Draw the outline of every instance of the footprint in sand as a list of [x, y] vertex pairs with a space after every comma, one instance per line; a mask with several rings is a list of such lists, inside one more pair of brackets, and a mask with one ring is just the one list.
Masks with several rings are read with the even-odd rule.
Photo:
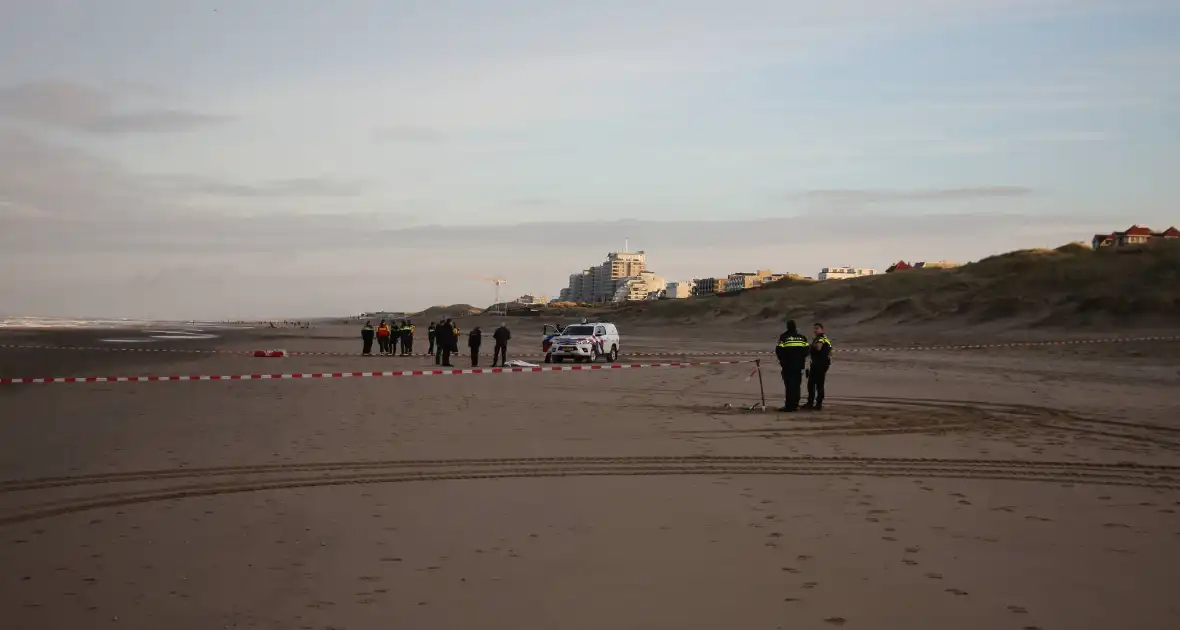
[[800, 572], [800, 570], [796, 568], [792, 567], [784, 567], [783, 566], [782, 571], [787, 572], [794, 574], [796, 574]]
[[969, 594], [967, 592], [956, 588], [946, 589], [946, 592], [953, 594], [957, 596], [965, 596]]
[[797, 556], [797, 560], [804, 561], [809, 560], [812, 558], [810, 555], [801, 554]]
[[904, 558], [903, 557], [902, 562], [905, 564], [911, 566], [916, 566], [918, 563], [912, 559]]
[[840, 617], [831, 617], [824, 619], [826, 623], [834, 625], [841, 626], [847, 623], [847, 619]]
[[819, 585], [818, 584], [817, 582], [806, 582], [800, 586], [802, 587], [800, 588], [807, 589], [812, 589]]
[[925, 576], [926, 577], [930, 579], [935, 579], [939, 580], [943, 579], [943, 578], [942, 574], [938, 573], [930, 572], [932, 573], [926, 573]]
[[1027, 614], [1027, 609], [1021, 606], [1014, 605], [1010, 605], [1006, 608], [1011, 612], [1017, 614]]

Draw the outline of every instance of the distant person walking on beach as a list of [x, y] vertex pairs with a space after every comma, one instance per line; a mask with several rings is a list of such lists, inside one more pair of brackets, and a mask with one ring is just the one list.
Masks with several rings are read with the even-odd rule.
[[482, 331], [477, 325], [469, 334], [468, 342], [471, 358], [471, 367], [478, 367], [480, 349], [482, 342]]
[[377, 336], [379, 347], [379, 351], [381, 355], [391, 354], [391, 331], [389, 326], [386, 321], [382, 318], [377, 329]]
[[822, 323], [816, 322], [813, 328], [815, 336], [810, 345], [810, 366], [807, 372], [808, 402], [804, 405], [805, 409], [821, 410], [825, 394], [825, 387], [826, 375], [831, 364], [832, 343], [825, 333]]
[[430, 321], [428, 328], [428, 355], [434, 355], [435, 353], [436, 325], [434, 321]]
[[797, 411], [801, 397], [802, 375], [809, 352], [809, 344], [807, 338], [799, 333], [794, 320], [787, 320], [787, 331], [780, 335], [776, 350], [776, 355], [782, 370], [782, 376], [785, 388], [785, 405], [778, 411], [787, 412], [793, 412]]
[[371, 352], [372, 348], [375, 331], [370, 321], [366, 321], [365, 325], [362, 327], [361, 336], [363, 344], [362, 354], [366, 356], [371, 356]]
[[511, 338], [511, 334], [505, 323], [503, 323], [493, 332], [493, 338], [495, 342], [492, 367], [496, 367], [498, 359], [500, 367], [506, 367], [506, 355], [508, 342]]

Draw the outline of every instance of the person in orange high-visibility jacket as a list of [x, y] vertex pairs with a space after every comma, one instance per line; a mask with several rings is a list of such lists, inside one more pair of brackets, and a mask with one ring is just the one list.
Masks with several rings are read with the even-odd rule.
[[390, 327], [385, 320], [381, 320], [377, 329], [377, 337], [379, 345], [379, 350], [380, 354], [392, 354], [391, 345], [391, 331]]

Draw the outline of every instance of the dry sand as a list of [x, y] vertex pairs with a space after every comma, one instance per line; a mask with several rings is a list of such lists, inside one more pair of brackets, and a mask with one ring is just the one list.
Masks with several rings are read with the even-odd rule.
[[[753, 413], [722, 407], [752, 403], [759, 390], [746, 365], [628, 371], [291, 381], [33, 385], [0, 386], [0, 613], [5, 628], [282, 629], [454, 628], [509, 629], [695, 628], [1158, 629], [1180, 627], [1180, 389], [1180, 343], [839, 354], [829, 378], [828, 408], [820, 414]], [[0, 349], [0, 376], [42, 376], [347, 371], [428, 365], [423, 358], [308, 356], [274, 359], [206, 354]], [[351, 351], [358, 349], [353, 326], [226, 332], [218, 340], [158, 342], [150, 347]], [[702, 332], [648, 330], [629, 336], [630, 349], [695, 353], [767, 347], [750, 333], [707, 344]], [[3, 333], [0, 344], [96, 345], [108, 332]], [[540, 322], [515, 321], [517, 351], [535, 350]], [[772, 405], [781, 404], [781, 384], [773, 368], [764, 374]]]

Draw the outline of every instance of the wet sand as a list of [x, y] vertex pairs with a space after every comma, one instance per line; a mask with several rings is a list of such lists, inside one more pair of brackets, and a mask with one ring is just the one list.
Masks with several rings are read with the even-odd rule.
[[[742, 411], [759, 396], [749, 365], [615, 371], [290, 381], [0, 385], [0, 608], [12, 628], [604, 628], [661, 628], [1154, 629], [1180, 626], [1180, 607], [1172, 594], [1180, 574], [1180, 343], [837, 354], [823, 413], [794, 415]], [[0, 349], [0, 376], [52, 376], [388, 370], [433, 365], [425, 358], [318, 355], [268, 359], [221, 353]], [[309, 329], [222, 331], [218, 340], [151, 341], [152, 349], [245, 351], [262, 348], [352, 353], [360, 349], [353, 327], [325, 326]], [[651, 328], [628, 336], [631, 352], [676, 352], [687, 356], [766, 348], [753, 334], [708, 344], [700, 336]], [[0, 333], [0, 345], [102, 346], [103, 331]], [[514, 322], [514, 352], [535, 351], [540, 323]], [[777, 370], [763, 373], [772, 406], [782, 403]]]

